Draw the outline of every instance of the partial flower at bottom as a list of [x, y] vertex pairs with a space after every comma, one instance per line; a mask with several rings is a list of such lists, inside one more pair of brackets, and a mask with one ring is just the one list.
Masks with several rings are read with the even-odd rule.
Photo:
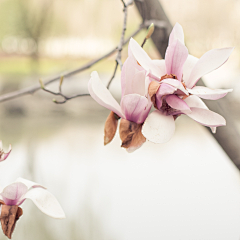
[[36, 206], [44, 213], [49, 216], [54, 218], [61, 219], [65, 218], [65, 215], [60, 205], [54, 196], [49, 192], [42, 186], [36, 183], [22, 178], [18, 178], [15, 182], [11, 184], [4, 188], [0, 195], [0, 218], [3, 232], [10, 240], [16, 224], [16, 221], [20, 218], [23, 213], [22, 209], [19, 206], [27, 199], [31, 199]]

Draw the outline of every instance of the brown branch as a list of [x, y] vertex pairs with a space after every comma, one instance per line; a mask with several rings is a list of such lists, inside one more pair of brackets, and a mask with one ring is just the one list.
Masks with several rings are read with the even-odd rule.
[[[118, 47], [116, 47], [101, 57], [86, 64], [81, 67], [69, 72], [68, 73], [59, 75], [49, 80], [44, 82], [44, 84], [45, 86], [50, 84], [60, 79], [61, 77], [62, 76], [66, 78], [76, 74], [90, 68], [91, 67], [95, 64], [108, 57], [118, 50]], [[41, 86], [39, 85], [28, 87], [23, 89], [8, 93], [1, 96], [0, 97], [0, 102], [2, 102], [17, 98], [25, 95], [32, 94], [41, 89]], [[129, 37], [124, 41], [123, 46], [127, 44], [129, 42], [130, 38], [135, 36], [136, 35], [145, 27], [146, 27], [144, 23], [139, 26], [139, 28], [133, 33], [132, 33], [130, 37]]]

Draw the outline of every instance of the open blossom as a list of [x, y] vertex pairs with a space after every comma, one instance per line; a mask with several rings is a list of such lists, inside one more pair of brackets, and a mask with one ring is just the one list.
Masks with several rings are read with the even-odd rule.
[[9, 155], [11, 151], [11, 145], [9, 145], [9, 148], [7, 152], [6, 153], [3, 151], [2, 142], [0, 139], [0, 162], [6, 160]]
[[4, 188], [0, 195], [0, 218], [3, 231], [6, 236], [11, 239], [11, 236], [14, 230], [16, 222], [20, 217], [23, 213], [22, 209], [19, 206], [27, 199], [31, 199], [33, 202], [42, 212], [51, 217], [61, 219], [65, 218], [65, 215], [60, 205], [54, 196], [49, 192], [42, 186], [36, 183], [22, 178], [18, 178], [15, 182], [11, 184]]
[[150, 98], [148, 96], [148, 89], [149, 77], [146, 76], [146, 71], [140, 66], [132, 55], [130, 47], [129, 49], [129, 55], [123, 66], [121, 77], [122, 96], [120, 105], [113, 97], [108, 89], [104, 85], [100, 79], [97, 72], [92, 72], [88, 87], [90, 95], [101, 105], [112, 111], [106, 120], [104, 132], [105, 132], [104, 141], [105, 146], [113, 139], [117, 128], [118, 120], [121, 118], [119, 130], [121, 141], [122, 139], [122, 147], [126, 148], [130, 152], [138, 148], [146, 141], [145, 137], [141, 134], [142, 125], [148, 115], [152, 105]]
[[175, 119], [182, 114], [185, 114], [203, 125], [211, 127], [212, 131], [216, 132], [216, 127], [226, 125], [225, 119], [217, 113], [210, 111], [200, 98], [214, 100], [224, 97], [227, 93], [232, 91], [232, 89], [212, 89], [201, 86], [195, 86], [199, 79], [206, 74], [218, 68], [228, 60], [233, 48], [214, 49], [207, 52], [199, 59], [188, 54], [188, 51], [184, 43], [184, 35], [181, 25], [177, 23], [174, 27], [169, 38], [169, 44], [165, 56], [165, 60], [152, 60], [142, 48], [138, 44], [134, 39], [130, 39], [130, 45], [133, 55], [137, 61], [149, 74], [151, 80], [148, 91], [156, 110], [149, 115], [144, 124], [142, 130], [143, 135], [149, 140], [156, 143], [162, 143], [168, 141], [174, 133], [175, 129]]

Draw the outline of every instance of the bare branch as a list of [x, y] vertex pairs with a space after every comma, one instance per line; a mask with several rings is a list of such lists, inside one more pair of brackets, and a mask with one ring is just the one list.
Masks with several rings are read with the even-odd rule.
[[[81, 67], [69, 72], [68, 73], [59, 75], [49, 80], [44, 82], [44, 84], [45, 86], [50, 84], [58, 80], [62, 76], [66, 78], [76, 74], [90, 68], [91, 67], [95, 64], [108, 57], [118, 50], [118, 47], [116, 47], [101, 57], [86, 64]], [[0, 102], [2, 102], [17, 98], [25, 95], [32, 94], [41, 89], [41, 86], [37, 85], [29, 87], [23, 89], [8, 93], [1, 96], [0, 97]], [[124, 41], [123, 46], [126, 44], [127, 44], [131, 37], [133, 37], [139, 33], [142, 29], [146, 27], [146, 25], [145, 24], [141, 24], [137, 30], [127, 39]]]
[[[120, 40], [118, 48], [117, 47], [118, 52], [116, 58], [116, 63], [113, 74], [107, 85], [107, 88], [108, 90], [112, 82], [115, 77], [118, 66], [120, 66], [122, 69], [121, 53], [124, 43], [124, 38], [126, 30], [127, 18], [127, 12], [128, 6], [132, 4], [133, 2], [133, 0], [131, 0], [126, 4], [124, 0], [121, 0], [123, 4], [123, 8], [124, 16], [123, 26]], [[63, 80], [63, 75], [60, 80], [59, 88], [59, 92], [54, 92], [49, 90], [44, 87], [42, 87], [43, 90], [51, 94], [60, 96], [64, 98], [64, 100], [62, 101], [58, 101], [54, 99], [53, 102], [57, 104], [62, 104], [67, 102], [67, 101], [77, 97], [88, 96], [90, 95], [88, 94], [82, 94], [76, 95], [72, 97], [68, 97], [62, 93], [62, 89], [61, 88]], [[42, 82], [41, 85], [42, 86], [43, 86]]]

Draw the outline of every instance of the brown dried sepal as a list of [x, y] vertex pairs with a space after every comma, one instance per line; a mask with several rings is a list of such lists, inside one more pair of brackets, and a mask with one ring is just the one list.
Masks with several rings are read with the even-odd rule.
[[125, 119], [121, 119], [120, 123], [119, 132], [122, 143], [121, 147], [128, 149], [132, 148], [130, 149], [134, 150], [140, 147], [146, 140], [141, 131], [142, 127], [142, 124], [138, 124], [134, 122], [129, 121]]
[[149, 95], [153, 104], [155, 108], [157, 108], [156, 99], [156, 94], [160, 86], [160, 84], [158, 82], [154, 81], [153, 81], [149, 84], [148, 91]]
[[15, 205], [15, 206], [2, 205], [1, 214], [0, 218], [3, 232], [10, 240], [15, 227], [17, 221], [23, 213], [22, 209], [19, 207]]
[[173, 79], [177, 79], [177, 76], [173, 74], [166, 74], [162, 76], [160, 80], [161, 81], [165, 79], [169, 79], [169, 78]]
[[115, 135], [117, 128], [118, 123], [118, 119], [120, 118], [118, 115], [111, 111], [109, 115], [106, 120], [104, 130], [104, 145], [106, 145], [111, 142]]

